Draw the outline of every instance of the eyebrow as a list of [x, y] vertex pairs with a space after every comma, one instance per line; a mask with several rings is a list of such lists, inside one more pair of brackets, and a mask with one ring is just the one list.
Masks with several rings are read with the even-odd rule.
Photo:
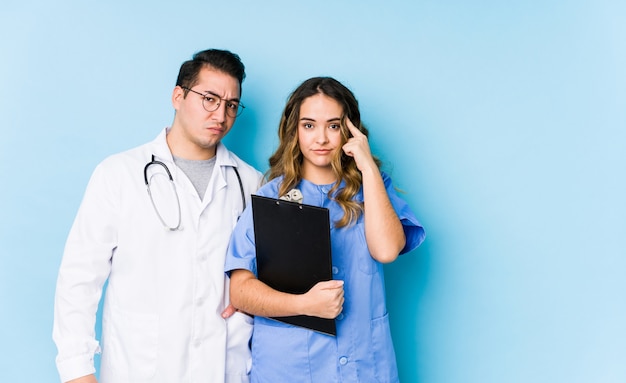
[[[302, 117], [301, 116], [300, 121], [311, 121], [315, 122], [316, 120], [312, 118], [306, 117]], [[340, 121], [342, 119], [339, 117], [335, 117], [325, 121], [328, 122]]]
[[234, 102], [232, 101], [239, 102], [240, 102], [239, 98], [237, 98], [227, 99], [221, 96], [214, 92], [208, 90], [204, 92], [205, 97], [207, 95], [211, 95], [219, 98], [225, 101], [230, 102]]

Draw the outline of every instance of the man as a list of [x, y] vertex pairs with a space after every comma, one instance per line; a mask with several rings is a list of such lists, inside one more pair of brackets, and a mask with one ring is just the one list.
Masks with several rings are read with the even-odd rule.
[[155, 140], [139, 147], [107, 158], [94, 170], [68, 239], [57, 282], [53, 336], [58, 348], [57, 365], [62, 382], [96, 382], [93, 356], [101, 350], [94, 332], [96, 313], [104, 282], [108, 279], [103, 312], [101, 383], [247, 382], [250, 363], [248, 343], [251, 331], [251, 319], [240, 312], [235, 313], [228, 299], [228, 281], [223, 272], [224, 259], [232, 229], [250, 197], [262, 182], [262, 174], [228, 151], [221, 142], [244, 107], [240, 101], [245, 69], [238, 56], [227, 51], [213, 49], [200, 52], [182, 64], [172, 98], [175, 114], [172, 126], [163, 130]]

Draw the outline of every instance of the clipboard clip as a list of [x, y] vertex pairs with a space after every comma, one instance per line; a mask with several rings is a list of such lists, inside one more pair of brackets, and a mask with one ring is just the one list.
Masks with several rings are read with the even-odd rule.
[[280, 200], [284, 200], [288, 201], [295, 202], [302, 204], [303, 200], [303, 196], [300, 190], [295, 188], [293, 189], [292, 189], [287, 193], [279, 198]]

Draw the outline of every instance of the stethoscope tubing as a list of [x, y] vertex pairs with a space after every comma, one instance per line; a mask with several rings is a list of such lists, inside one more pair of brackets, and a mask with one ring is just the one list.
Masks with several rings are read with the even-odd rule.
[[[152, 154], [151, 161], [146, 164], [144, 168], [144, 180], [149, 197], [154, 210], [165, 229], [169, 231], [173, 231], [182, 230], [181, 223], [182, 215], [179, 196], [171, 173], [167, 165], [161, 161], [155, 160], [154, 154]], [[167, 174], [175, 196], [178, 210], [178, 221], [176, 226], [168, 226], [159, 212], [152, 195], [148, 178], [148, 168], [153, 165], [157, 165], [163, 167]], [[241, 177], [236, 167], [232, 166], [238, 180], [241, 195], [243, 210], [246, 208], [245, 194]]]

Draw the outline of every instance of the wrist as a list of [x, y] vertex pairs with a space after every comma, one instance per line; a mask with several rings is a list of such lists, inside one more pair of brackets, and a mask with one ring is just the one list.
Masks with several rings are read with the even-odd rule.
[[380, 176], [380, 171], [379, 169], [373, 161], [365, 166], [364, 165], [360, 171], [361, 173], [363, 178]]

